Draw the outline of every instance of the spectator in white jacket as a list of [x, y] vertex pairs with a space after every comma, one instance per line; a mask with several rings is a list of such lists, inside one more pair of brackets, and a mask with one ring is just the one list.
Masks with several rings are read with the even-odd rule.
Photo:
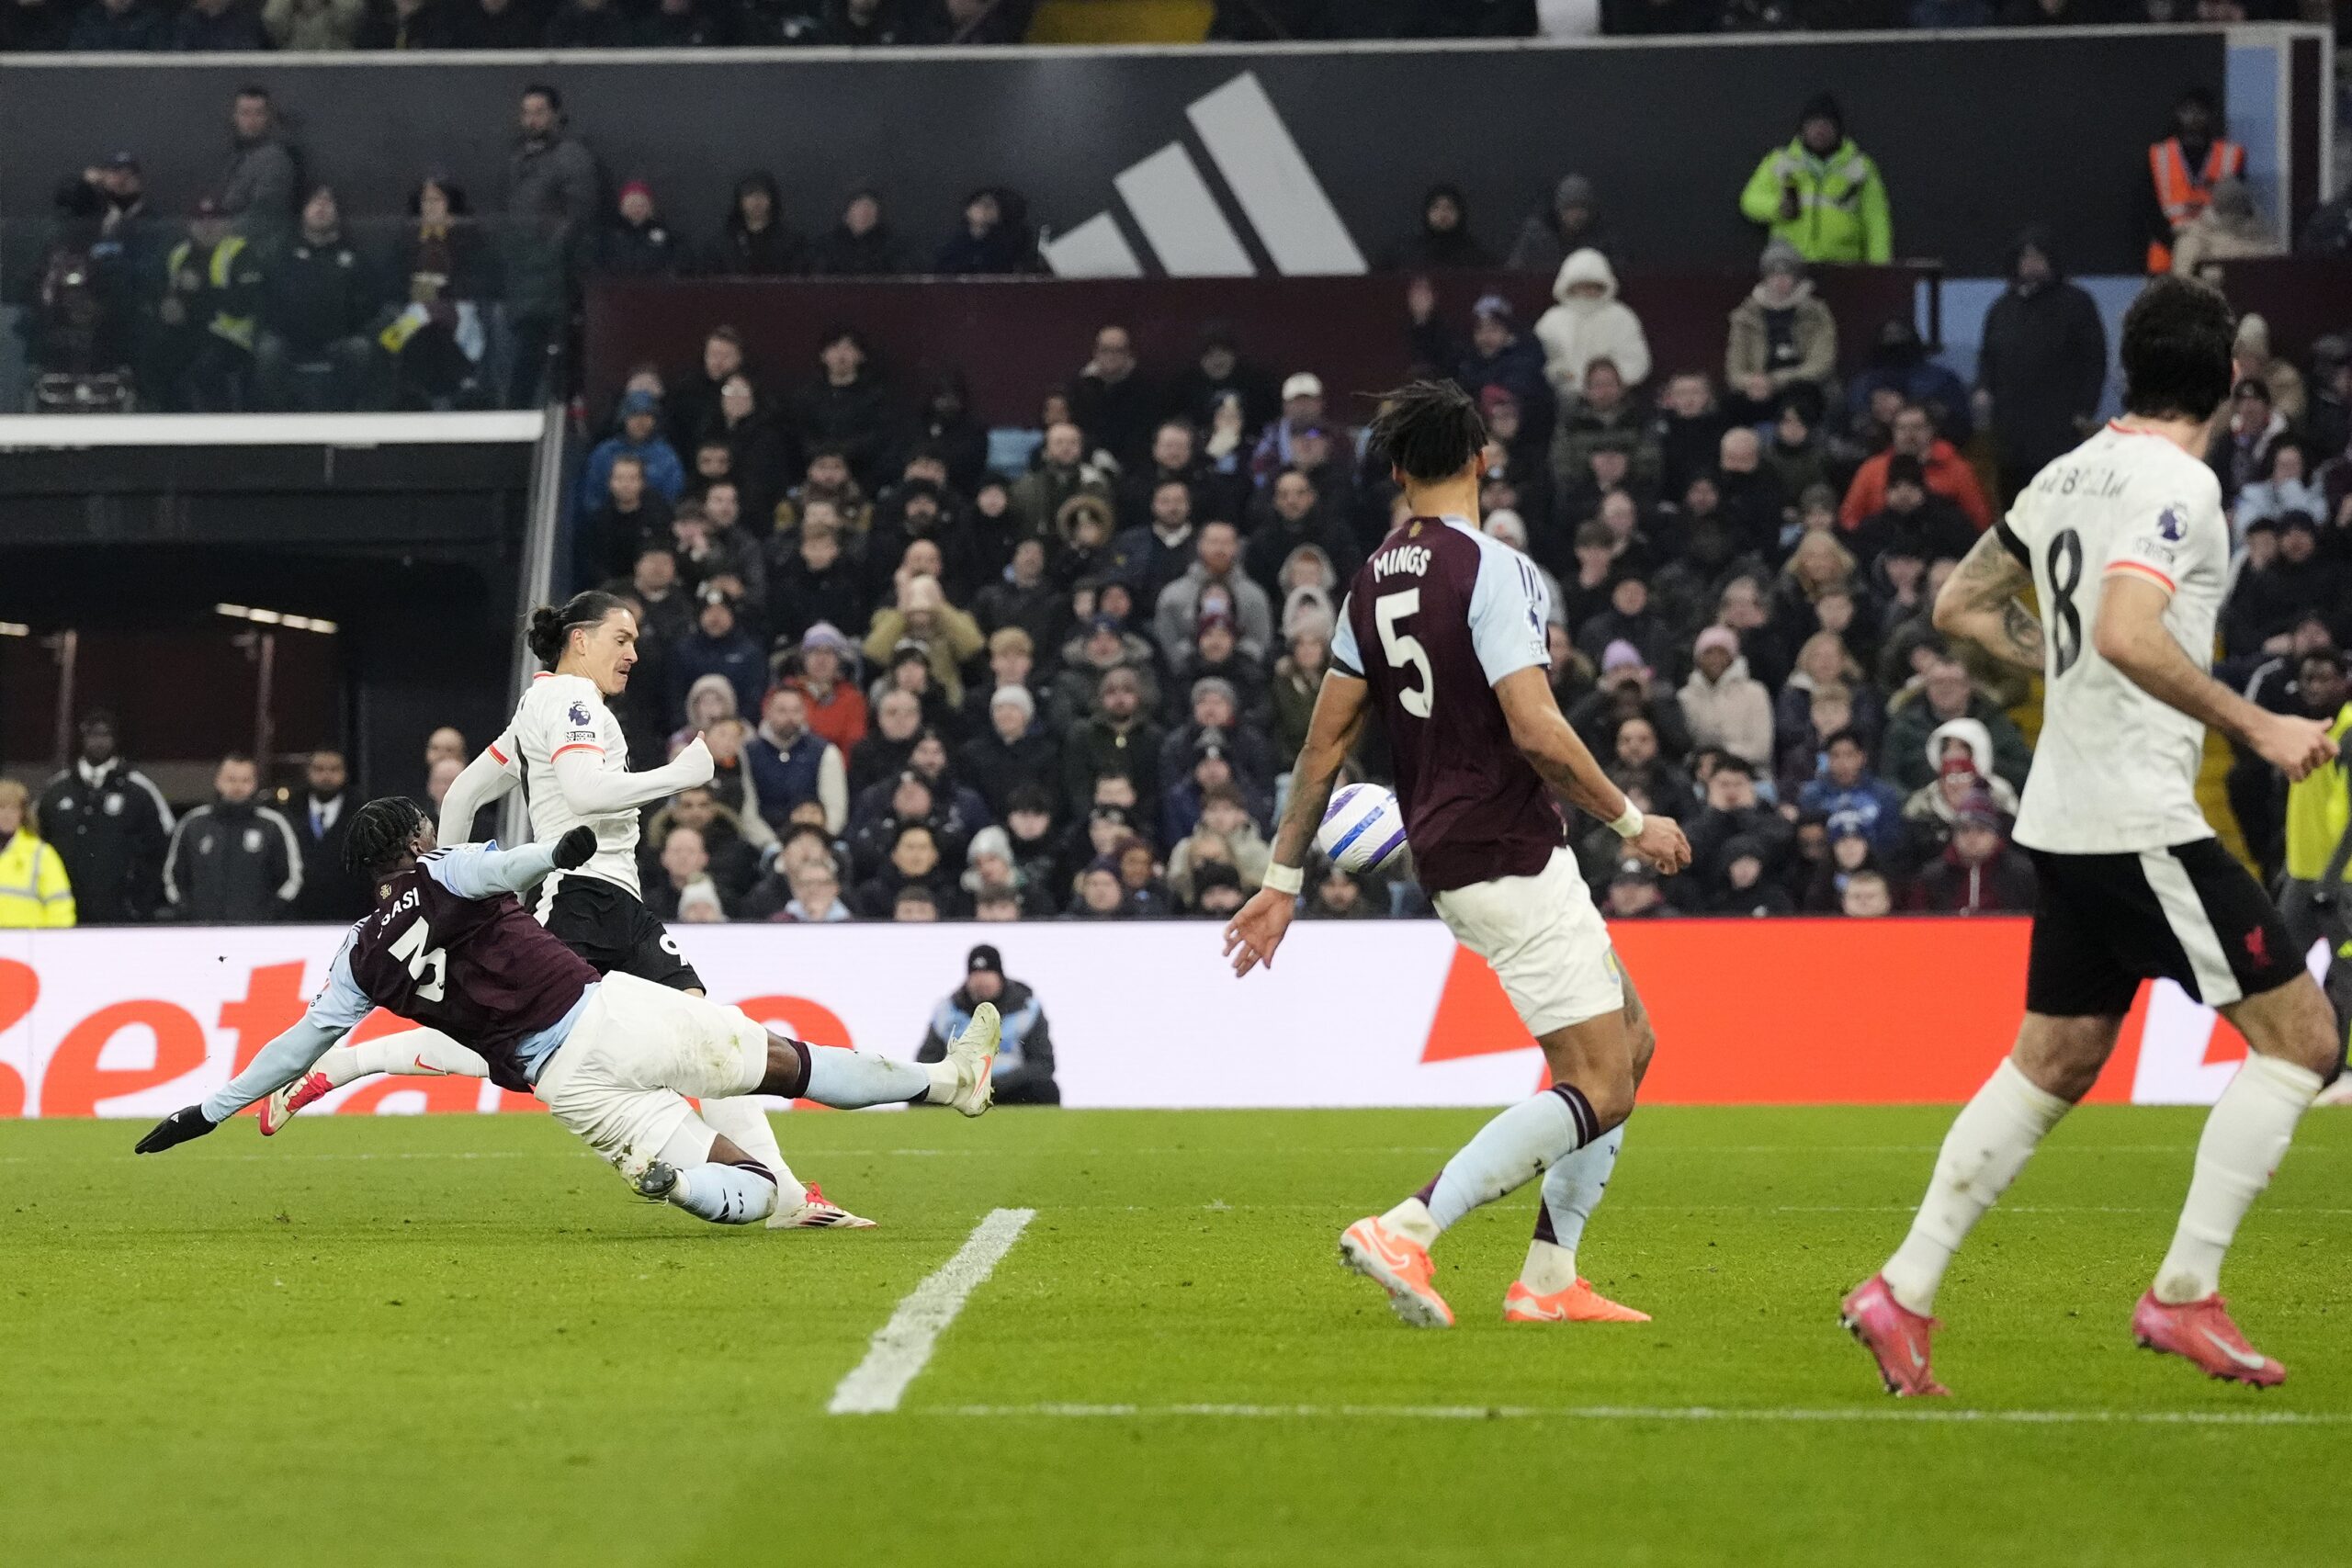
[[1545, 376], [1564, 402], [1579, 394], [1586, 368], [1597, 358], [1611, 358], [1630, 389], [1646, 381], [1653, 364], [1642, 324], [1633, 310], [1617, 299], [1618, 285], [1609, 260], [1597, 249], [1585, 248], [1567, 255], [1557, 273], [1553, 294], [1557, 303], [1539, 319], [1533, 330], [1545, 355]]
[[1766, 765], [1771, 756], [1774, 738], [1772, 702], [1763, 684], [1750, 675], [1736, 633], [1724, 626], [1711, 626], [1699, 634], [1694, 647], [1694, 669], [1678, 695], [1695, 749], [1719, 748], [1753, 765]]

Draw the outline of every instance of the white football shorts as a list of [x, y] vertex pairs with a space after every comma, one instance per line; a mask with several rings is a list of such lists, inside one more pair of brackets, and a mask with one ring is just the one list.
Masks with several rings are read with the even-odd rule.
[[1544, 869], [1534, 875], [1499, 878], [1435, 894], [1437, 912], [1462, 944], [1480, 954], [1495, 971], [1523, 1024], [1537, 1037], [1624, 1008], [1623, 975], [1607, 928], [1587, 888], [1571, 850], [1557, 848]]
[[766, 1075], [768, 1031], [740, 1010], [616, 972], [605, 976], [578, 1023], [549, 1059], [534, 1090], [558, 1121], [631, 1179], [642, 1171], [695, 1115], [687, 1099], [728, 1098], [752, 1092]]

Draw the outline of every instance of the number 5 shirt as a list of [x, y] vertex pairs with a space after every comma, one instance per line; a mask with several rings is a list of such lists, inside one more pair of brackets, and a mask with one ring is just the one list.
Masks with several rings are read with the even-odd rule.
[[2163, 623], [2197, 669], [2209, 669], [2226, 576], [2231, 544], [2218, 479], [2207, 465], [2161, 435], [2110, 425], [2041, 470], [1998, 526], [2005, 545], [2032, 573], [2045, 634], [2044, 722], [2023, 796], [2014, 838], [2027, 847], [2061, 853], [2118, 853], [2156, 850], [2213, 836], [2195, 796], [2205, 739], [2205, 726], [2144, 692], [2097, 652], [2093, 634], [2105, 589], [2119, 576], [2152, 583], [2169, 596]]
[[1418, 878], [1432, 893], [1543, 871], [1565, 839], [1565, 822], [1544, 781], [1514, 745], [1494, 683], [1521, 670], [1548, 666], [1545, 592], [1531, 560], [1458, 518], [1415, 517], [1404, 521], [1354, 573], [1330, 649], [1334, 670], [1366, 682], [1387, 730]]

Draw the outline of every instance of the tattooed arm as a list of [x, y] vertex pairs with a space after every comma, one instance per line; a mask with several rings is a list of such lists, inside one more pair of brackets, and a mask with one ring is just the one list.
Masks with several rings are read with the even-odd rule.
[[2042, 625], [2018, 596], [2032, 585], [2030, 571], [2009, 547], [2014, 536], [1998, 522], [1984, 532], [1950, 576], [1936, 601], [1932, 616], [1938, 631], [1974, 642], [2005, 662], [2039, 675], [2044, 671], [2044, 637]]

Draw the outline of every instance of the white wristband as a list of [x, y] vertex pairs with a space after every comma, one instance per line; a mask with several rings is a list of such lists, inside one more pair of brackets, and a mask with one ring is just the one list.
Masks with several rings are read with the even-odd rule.
[[1261, 882], [1263, 887], [1283, 894], [1295, 897], [1302, 891], [1304, 880], [1302, 868], [1273, 863], [1269, 863]]
[[1630, 840], [1637, 837], [1642, 832], [1645, 823], [1643, 813], [1628, 800], [1624, 813], [1607, 825], [1623, 840]]

